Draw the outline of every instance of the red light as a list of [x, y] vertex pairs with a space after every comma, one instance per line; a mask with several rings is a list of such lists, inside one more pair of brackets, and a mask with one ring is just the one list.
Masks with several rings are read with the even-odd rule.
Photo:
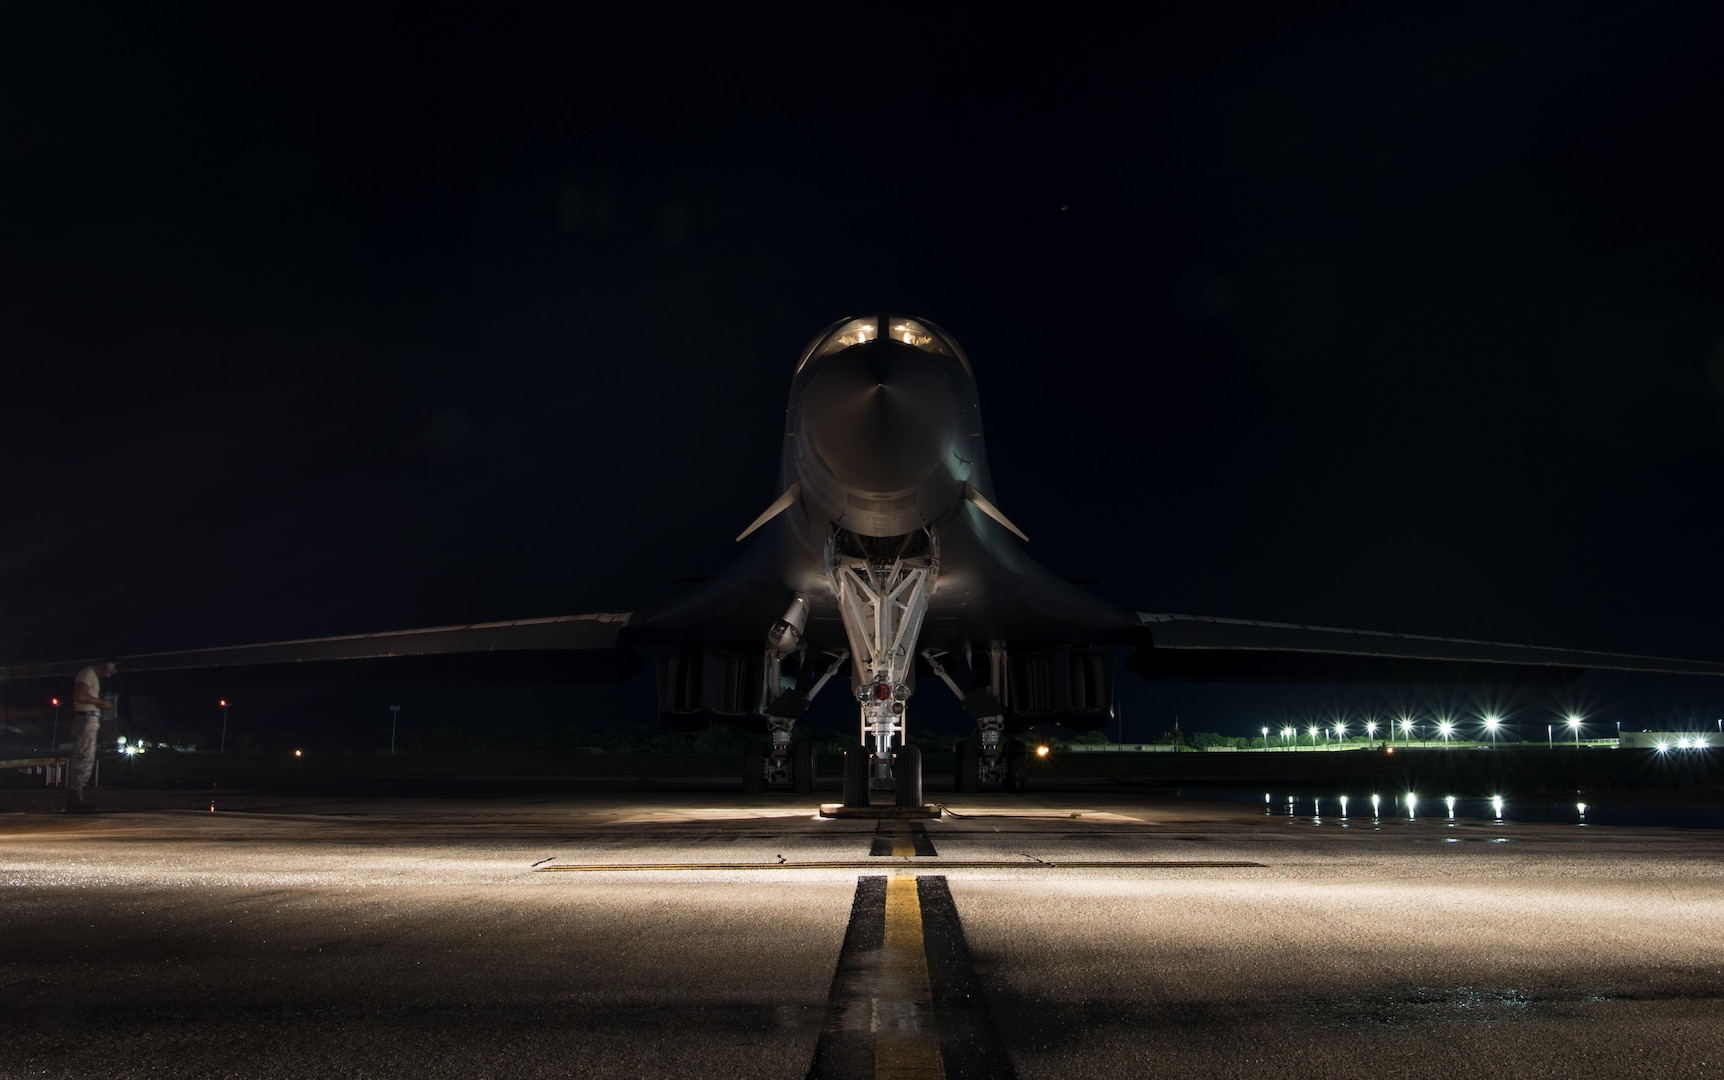
[[229, 705], [226, 699], [221, 699], [218, 703], [219, 706], [225, 708]]
[[875, 700], [884, 702], [890, 699], [892, 691], [891, 685], [886, 682], [878, 682], [875, 688]]
[[57, 707], [60, 705], [60, 699], [56, 697], [52, 697], [50, 702], [52, 706]]

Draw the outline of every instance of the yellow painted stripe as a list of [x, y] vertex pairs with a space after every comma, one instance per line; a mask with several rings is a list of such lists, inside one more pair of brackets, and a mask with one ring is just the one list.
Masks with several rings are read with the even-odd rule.
[[933, 1032], [924, 1027], [934, 1019], [922, 928], [921, 907], [915, 877], [897, 874], [888, 880], [885, 908], [885, 930], [879, 991], [880, 998], [905, 1006], [897, 1010], [889, 1010], [876, 1022], [875, 1071], [876, 1080], [943, 1080], [945, 1074], [937, 1040]]
[[907, 822], [896, 822], [894, 829], [891, 856], [899, 858], [912, 858], [916, 856], [910, 828]]

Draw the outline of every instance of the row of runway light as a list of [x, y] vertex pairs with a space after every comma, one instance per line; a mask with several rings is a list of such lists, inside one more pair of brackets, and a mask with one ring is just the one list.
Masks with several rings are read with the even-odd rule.
[[[1379, 729], [1384, 730], [1388, 740], [1393, 743], [1398, 732], [1402, 741], [1426, 740], [1440, 737], [1446, 745], [1456, 738], [1465, 740], [1469, 737], [1452, 717], [1440, 716], [1430, 723], [1428, 735], [1419, 733], [1425, 722], [1408, 717], [1386, 722], [1369, 719], [1360, 724], [1369, 741], [1376, 741]], [[1318, 739], [1344, 741], [1353, 735], [1346, 720], [1336, 720], [1325, 724], [1311, 723], [1305, 726], [1284, 724], [1277, 730], [1284, 748], [1297, 748], [1302, 737], [1309, 737], [1312, 746], [1316, 747]], [[1507, 727], [1502, 717], [1488, 713], [1481, 716], [1473, 735], [1480, 740], [1486, 735], [1494, 746]], [[1707, 749], [1711, 744], [1707, 733], [1680, 736], [1675, 744], [1660, 741], [1655, 747], [1661, 754], [1675, 749]], [[1547, 724], [1547, 742], [1554, 742], [1555, 730], [1560, 726], [1566, 726], [1576, 745], [1580, 744], [1585, 719], [1570, 713], [1561, 724]], [[1264, 724], [1259, 728], [1265, 749], [1269, 748], [1277, 729]], [[1720, 738], [1724, 740], [1724, 717], [1717, 720]], [[1616, 737], [1621, 738], [1621, 722], [1616, 722]], [[1524, 738], [1524, 731], [1515, 734], [1517, 740]]]
[[[1403, 808], [1408, 820], [1416, 820], [1419, 796], [1410, 791], [1393, 798], [1392, 807]], [[1495, 795], [1489, 799], [1497, 824], [1503, 822], [1506, 802], [1503, 796]], [[1382, 796], [1373, 792], [1369, 797], [1372, 821], [1380, 821], [1382, 814]], [[1442, 799], [1449, 821], [1455, 821], [1458, 798], [1448, 794]], [[1342, 795], [1338, 797], [1341, 820], [1347, 820], [1349, 816], [1349, 796]], [[1313, 820], [1321, 820], [1322, 797], [1313, 797]], [[1297, 796], [1287, 795], [1287, 816], [1295, 816]], [[1273, 814], [1273, 793], [1265, 792], [1265, 815]], [[1584, 821], [1588, 806], [1586, 802], [1576, 802], [1575, 806], [1579, 819]], [[1399, 810], [1391, 808], [1391, 814], [1398, 816]]]

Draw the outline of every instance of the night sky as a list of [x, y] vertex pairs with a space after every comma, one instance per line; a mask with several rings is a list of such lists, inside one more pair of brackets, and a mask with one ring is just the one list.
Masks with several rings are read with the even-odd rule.
[[[47, 659], [644, 606], [734, 558], [733, 537], [773, 498], [785, 395], [800, 347], [839, 316], [881, 308], [924, 315], [968, 350], [979, 382], [999, 503], [1046, 565], [1135, 607], [1704, 658], [1724, 656], [1724, 225], [1719, 212], [1724, 26], [1706, 5], [1576, 3], [1523, 13], [1481, 6], [1220, 7], [1105, 24], [1044, 7], [1017, 22], [925, 11], [910, 19], [859, 9], [850, 23], [506, 16], [408, 9], [397, 16], [105, 13], [48, 5], [9, 11], [0, 121], [0, 373], [4, 374], [0, 658]], [[1157, 690], [1126, 679], [1128, 718], [1186, 710], [1191, 727], [1255, 729], [1234, 690]], [[1721, 692], [1637, 686], [1650, 702]]]

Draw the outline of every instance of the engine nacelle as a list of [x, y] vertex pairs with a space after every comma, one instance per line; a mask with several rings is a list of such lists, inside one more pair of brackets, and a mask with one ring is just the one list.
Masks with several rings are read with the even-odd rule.
[[1074, 647], [1064, 647], [1042, 652], [1015, 654], [1010, 657], [1011, 712], [1015, 727], [1052, 722], [1077, 731], [1097, 730], [1110, 722], [1114, 714], [1114, 653]]
[[712, 722], [739, 722], [756, 715], [761, 697], [761, 663], [759, 655], [710, 648], [664, 653], [655, 660], [660, 720], [677, 729], [688, 730], [703, 728]]

